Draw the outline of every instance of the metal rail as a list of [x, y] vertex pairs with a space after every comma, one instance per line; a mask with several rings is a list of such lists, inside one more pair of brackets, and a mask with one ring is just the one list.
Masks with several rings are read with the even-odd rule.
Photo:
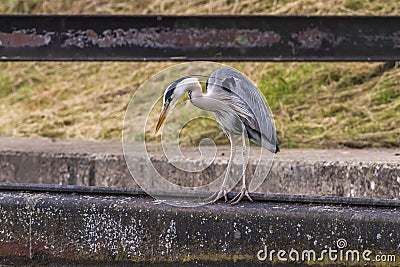
[[0, 20], [0, 59], [4, 61], [29, 60], [85, 60], [162, 61], [208, 60], [219, 61], [394, 61], [400, 59], [400, 17], [347, 17], [289, 16], [146, 16], [67, 16], [45, 15], [41, 16], [25, 15], [1, 15]]

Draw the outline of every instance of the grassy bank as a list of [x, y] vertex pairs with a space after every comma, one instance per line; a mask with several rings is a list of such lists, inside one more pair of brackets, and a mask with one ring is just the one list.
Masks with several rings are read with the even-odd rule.
[[[265, 95], [272, 109], [282, 147], [400, 147], [400, 69], [396, 63], [228, 63], [242, 71], [254, 81]], [[92, 139], [120, 139], [123, 116], [132, 93], [149, 77], [161, 70], [177, 63], [65, 62], [1, 62], [0, 67], [0, 135]], [[355, 0], [337, 1], [214, 1], [210, 3], [203, 1], [135, 1], [133, 5], [128, 1], [33, 1], [15, 1], [7, 0], [0, 3], [0, 13], [42, 13], [75, 14], [82, 13], [131, 14], [245, 14], [255, 14], [384, 15], [397, 15], [400, 5], [397, 1], [361, 1]], [[192, 125], [189, 141], [195, 142], [203, 135]]]

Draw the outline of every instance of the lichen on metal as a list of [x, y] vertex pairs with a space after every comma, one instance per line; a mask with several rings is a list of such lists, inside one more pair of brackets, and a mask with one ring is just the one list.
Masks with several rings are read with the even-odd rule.
[[291, 34], [291, 37], [298, 42], [299, 46], [306, 49], [312, 49], [316, 50], [321, 48], [323, 42], [327, 42], [327, 46], [334, 48], [350, 38], [343, 36], [337, 36], [334, 34], [322, 31], [317, 27], [307, 28], [306, 30]]
[[43, 34], [38, 34], [35, 28], [31, 29], [26, 29], [16, 30], [10, 33], [0, 32], [0, 47], [16, 48], [27, 47], [38, 47], [47, 46], [51, 42], [53, 37], [55, 33], [53, 32], [47, 32]]
[[273, 16], [105, 16], [70, 16], [66, 15], [56, 16], [49, 15], [41, 16], [18, 16], [0, 15], [0, 60], [130, 60], [134, 61], [151, 60], [204, 60], [227, 61], [378, 61], [388, 60], [393, 61], [400, 59], [399, 17], [369, 17]]
[[77, 47], [82, 48], [90, 46], [97, 46], [101, 48], [105, 48], [127, 46], [133, 46], [157, 48], [183, 48], [187, 49], [217, 47], [237, 48], [252, 47], [270, 47], [279, 42], [281, 38], [279, 34], [272, 31], [262, 31], [255, 29], [198, 29], [194, 28], [182, 29], [173, 29], [161, 27], [150, 27], [141, 29], [131, 28], [127, 30], [121, 29], [107, 29], [98, 34], [94, 29], [78, 30], [70, 30], [60, 35], [65, 39], [61, 47]]

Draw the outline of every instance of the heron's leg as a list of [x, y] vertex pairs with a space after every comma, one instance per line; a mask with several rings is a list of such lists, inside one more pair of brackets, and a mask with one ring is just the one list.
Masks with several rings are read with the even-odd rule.
[[253, 201], [249, 194], [249, 193], [246, 186], [246, 170], [248, 159], [248, 153], [246, 142], [246, 136], [244, 131], [243, 130], [242, 137], [243, 144], [242, 151], [242, 187], [241, 192], [234, 197], [229, 203], [233, 205], [234, 205], [240, 202], [243, 197], [245, 196], [251, 201]]
[[231, 152], [226, 171], [224, 175], [223, 184], [222, 182], [221, 189], [217, 192], [213, 194], [213, 195], [206, 199], [206, 201], [216, 202], [219, 199], [223, 197], [224, 197], [226, 203], [228, 201], [227, 194], [227, 184], [229, 177], [233, 159], [235, 152], [236, 152], [233, 143], [231, 136], [232, 135], [227, 135], [230, 141], [231, 146], [230, 151]]

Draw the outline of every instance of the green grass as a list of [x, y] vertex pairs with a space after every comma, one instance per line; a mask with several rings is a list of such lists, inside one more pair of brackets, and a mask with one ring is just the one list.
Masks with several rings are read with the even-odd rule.
[[[322, 148], [353, 147], [400, 147], [400, 69], [398, 64], [392, 63], [255, 63], [228, 63], [242, 71], [256, 83], [271, 107], [282, 148], [301, 148], [305, 147]], [[0, 135], [63, 138], [120, 140], [124, 113], [134, 91], [153, 74], [177, 63], [133, 62], [0, 62]], [[400, 4], [397, 0], [383, 1], [336, 0], [332, 1], [303, 0], [287, 1], [276, 0], [272, 1], [251, 0], [239, 1], [205, 1], [161, 0], [143, 1], [89, 0], [73, 1], [5, 0], [0, 3], [0, 13], [39, 14], [47, 13], [68, 14], [208, 14], [269, 14], [314, 15], [398, 15]], [[203, 138], [212, 136], [219, 144], [228, 142], [214, 122], [205, 120], [189, 124], [181, 133], [181, 144], [195, 145]], [[157, 118], [157, 113], [150, 120], [150, 126], [154, 128]]]
[[392, 84], [392, 81], [388, 80], [386, 80], [379, 86], [378, 91], [378, 96], [375, 100], [375, 103], [379, 105], [380, 104], [388, 104], [400, 98], [400, 92], [399, 88]]
[[376, 63], [372, 64], [360, 63], [276, 63], [273, 70], [263, 75], [258, 83], [261, 90], [267, 98], [275, 117], [279, 135], [285, 147], [338, 147], [342, 146], [357, 147], [384, 147], [399, 146], [399, 132], [400, 120], [395, 108], [399, 101], [400, 92], [398, 76], [400, 72], [396, 65], [385, 63]]

